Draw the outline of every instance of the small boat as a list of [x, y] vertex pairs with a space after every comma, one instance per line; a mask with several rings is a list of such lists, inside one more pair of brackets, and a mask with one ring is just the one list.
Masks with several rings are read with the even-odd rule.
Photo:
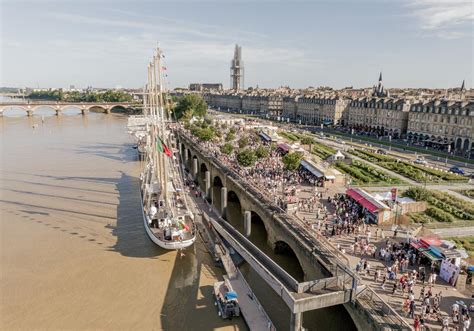
[[218, 309], [218, 315], [223, 319], [228, 319], [230, 320], [234, 317], [240, 317], [240, 309], [237, 298], [238, 298], [237, 293], [233, 291], [232, 287], [228, 278], [224, 275], [224, 281], [214, 283], [214, 290], [215, 304]]

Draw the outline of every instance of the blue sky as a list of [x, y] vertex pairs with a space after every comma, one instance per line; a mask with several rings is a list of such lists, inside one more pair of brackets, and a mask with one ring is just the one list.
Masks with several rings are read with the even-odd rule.
[[220, 82], [229, 87], [229, 68], [235, 42], [241, 45], [245, 65], [245, 86], [276, 87], [286, 85], [293, 87], [328, 86], [339, 88], [346, 86], [365, 87], [375, 83], [382, 69], [386, 87], [457, 87], [465, 78], [467, 87], [472, 87], [473, 61], [473, 4], [469, 1], [447, 0], [397, 0], [257, 1], [205, 1], [177, 0], [173, 1], [67, 0], [0, 0], [1, 21], [0, 86], [81, 87], [142, 87], [146, 78], [146, 66], [158, 40], [164, 52], [170, 87], [186, 86], [191, 82]]

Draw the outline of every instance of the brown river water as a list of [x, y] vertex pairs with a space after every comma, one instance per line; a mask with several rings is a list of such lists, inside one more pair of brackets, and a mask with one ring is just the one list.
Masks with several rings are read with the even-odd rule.
[[0, 175], [0, 258], [0, 330], [247, 330], [243, 319], [224, 321], [217, 316], [212, 297], [212, 285], [223, 273], [215, 267], [200, 241], [183, 256], [156, 247], [146, 236], [141, 219], [138, 176], [139, 170], [131, 140], [126, 131], [126, 117], [118, 114], [92, 114], [84, 115], [45, 116], [43, 124], [41, 116], [28, 117], [0, 117], [1, 164]]
[[[20, 110], [0, 118], [0, 232], [0, 330], [248, 330], [242, 318], [224, 322], [218, 317], [212, 296], [212, 287], [215, 281], [222, 279], [222, 271], [215, 267], [203, 244], [200, 240], [181, 257], [177, 253], [160, 249], [149, 240], [143, 228], [138, 191], [140, 166], [132, 147], [133, 141], [126, 131], [126, 117], [119, 114], [90, 114], [82, 116], [73, 111], [58, 118], [46, 110], [28, 119]], [[255, 272], [244, 263], [241, 269], [278, 330], [289, 330], [289, 309]], [[355, 330], [354, 326], [347, 313], [341, 306], [304, 314], [304, 326], [310, 330]], [[253, 227], [251, 240], [284, 268], [298, 278], [302, 277], [297, 258], [277, 255], [266, 245], [264, 227], [257, 224]], [[243, 231], [238, 209], [229, 204], [230, 221], [239, 231]]]

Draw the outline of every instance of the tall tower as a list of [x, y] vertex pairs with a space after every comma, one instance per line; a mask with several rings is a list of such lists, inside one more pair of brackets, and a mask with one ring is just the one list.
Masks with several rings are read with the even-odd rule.
[[242, 47], [237, 44], [236, 43], [234, 52], [234, 56], [231, 62], [230, 70], [231, 84], [232, 89], [237, 90], [235, 91], [242, 89], [244, 86], [244, 66], [243, 62], [241, 58], [241, 48]]

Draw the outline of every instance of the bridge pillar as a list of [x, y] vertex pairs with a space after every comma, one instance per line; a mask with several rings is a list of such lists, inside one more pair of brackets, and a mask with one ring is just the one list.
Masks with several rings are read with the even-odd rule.
[[298, 331], [302, 330], [302, 313], [293, 313], [291, 314], [290, 325], [290, 331]]
[[85, 108], [81, 108], [81, 113], [82, 115], [86, 115], [88, 112], [89, 111]]
[[197, 158], [194, 158], [193, 161], [192, 173], [194, 180], [197, 180], [198, 170], [198, 162]]
[[107, 114], [111, 114], [109, 113], [111, 112], [110, 107], [106, 107], [105, 109], [105, 113]]
[[244, 234], [246, 237], [250, 237], [251, 233], [251, 211], [245, 211], [244, 214]]
[[29, 110], [31, 109], [27, 110], [27, 116], [29, 117], [33, 116], [33, 110]]
[[188, 158], [188, 155], [187, 150], [185, 146], [183, 146], [184, 148], [184, 163], [187, 169], [188, 165], [187, 167]]
[[211, 188], [211, 180], [210, 171], [206, 171], [205, 174], [205, 191], [206, 197], [208, 200], [211, 199], [210, 192], [211, 194], [210, 186]]
[[55, 110], [56, 114], [56, 116], [60, 116], [61, 114], [61, 109], [60, 108], [56, 108]]
[[221, 187], [221, 216], [224, 218], [226, 218], [227, 199], [227, 188], [225, 187]]

